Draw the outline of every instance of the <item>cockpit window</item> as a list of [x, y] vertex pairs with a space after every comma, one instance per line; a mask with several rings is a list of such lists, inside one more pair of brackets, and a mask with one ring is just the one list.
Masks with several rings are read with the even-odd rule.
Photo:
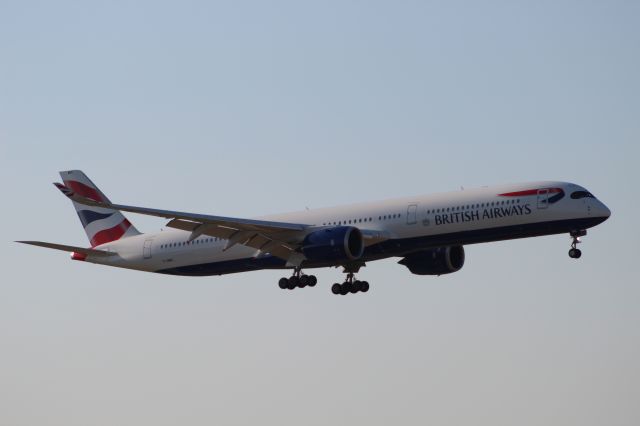
[[572, 199], [591, 198], [595, 198], [592, 194], [586, 191], [575, 191], [570, 195]]

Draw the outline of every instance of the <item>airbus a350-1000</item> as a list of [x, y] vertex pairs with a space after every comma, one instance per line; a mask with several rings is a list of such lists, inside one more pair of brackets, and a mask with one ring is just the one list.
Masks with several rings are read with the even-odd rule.
[[[227, 217], [113, 204], [81, 170], [60, 172], [63, 182], [55, 184], [72, 202], [90, 242], [91, 249], [36, 241], [19, 241], [23, 243], [71, 252], [71, 259], [136, 270], [186, 276], [209, 276], [267, 269], [290, 269], [293, 275], [279, 279], [279, 288], [286, 289], [313, 287], [317, 282], [316, 276], [304, 274], [303, 270], [325, 267], [342, 267], [346, 276], [344, 282], [331, 285], [333, 294], [368, 292], [370, 283], [355, 279], [355, 275], [367, 262], [396, 256], [415, 275], [439, 275], [460, 271], [465, 261], [464, 245], [520, 238], [566, 233], [572, 238], [569, 256], [577, 260], [582, 255], [577, 245], [588, 229], [606, 221], [611, 211], [587, 190], [576, 184], [552, 181], [505, 185], [460, 191], [280, 214], [253, 219]], [[170, 219], [165, 231], [142, 234], [123, 216], [122, 211]]]

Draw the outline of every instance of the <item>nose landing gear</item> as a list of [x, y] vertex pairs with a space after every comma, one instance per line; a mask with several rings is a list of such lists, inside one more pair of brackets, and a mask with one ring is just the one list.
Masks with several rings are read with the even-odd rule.
[[581, 250], [577, 248], [577, 244], [581, 243], [580, 237], [585, 236], [588, 232], [585, 230], [579, 230], [575, 231], [570, 231], [570, 235], [572, 238], [571, 248], [568, 253], [570, 258], [576, 259], [580, 258], [582, 254]]

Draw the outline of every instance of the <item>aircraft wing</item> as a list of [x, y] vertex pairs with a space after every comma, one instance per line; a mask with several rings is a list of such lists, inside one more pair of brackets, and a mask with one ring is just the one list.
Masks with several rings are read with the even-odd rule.
[[191, 232], [190, 241], [202, 235], [207, 235], [227, 240], [226, 250], [237, 244], [248, 246], [257, 249], [256, 255], [260, 253], [268, 253], [284, 259], [295, 265], [300, 263], [305, 258], [296, 251], [311, 225], [226, 217], [148, 208], [115, 204], [98, 201], [78, 195], [74, 191], [62, 184], [56, 183], [55, 186], [68, 197], [81, 204], [171, 219], [166, 226]]
[[[306, 235], [318, 228], [313, 225], [207, 215], [202, 214], [156, 209], [115, 204], [108, 202], [94, 200], [80, 195], [64, 185], [56, 183], [55, 185], [68, 197], [81, 204], [171, 219], [166, 226], [192, 233], [187, 240], [191, 241], [202, 235], [214, 236], [228, 241], [224, 251], [238, 244], [256, 249], [255, 257], [265, 252], [286, 260], [291, 266], [299, 266], [305, 258], [299, 250]], [[385, 232], [372, 230], [361, 230], [366, 247], [388, 239], [389, 235]]]

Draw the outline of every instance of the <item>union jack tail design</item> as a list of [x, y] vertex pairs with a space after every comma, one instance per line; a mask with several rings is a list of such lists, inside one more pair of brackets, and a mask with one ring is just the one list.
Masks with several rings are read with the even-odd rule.
[[[124, 216], [120, 211], [100, 207], [96, 207], [80, 204], [72, 200], [72, 202], [87, 235], [92, 247], [94, 247], [123, 238], [141, 234]], [[108, 199], [82, 171], [76, 170], [59, 172], [64, 184], [55, 184], [68, 197], [74, 193], [83, 197], [100, 202], [110, 203]]]

